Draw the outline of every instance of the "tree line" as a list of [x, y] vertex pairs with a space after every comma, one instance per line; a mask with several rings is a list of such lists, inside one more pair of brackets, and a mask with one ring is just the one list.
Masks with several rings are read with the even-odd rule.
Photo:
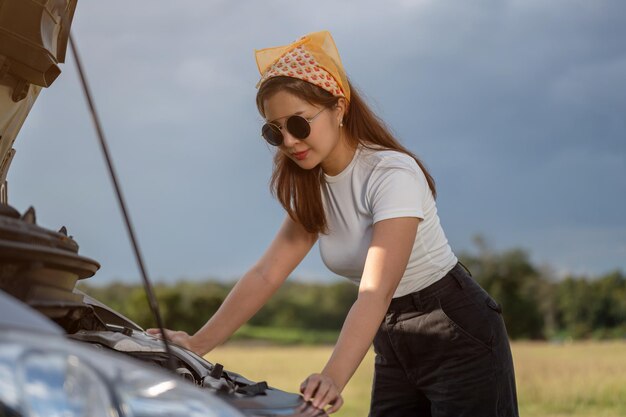
[[[510, 338], [540, 340], [551, 339], [626, 338], [626, 275], [620, 270], [596, 277], [580, 276], [569, 276], [559, 279], [554, 278], [548, 268], [534, 266], [525, 250], [517, 249], [495, 252], [487, 249], [478, 238], [478, 254], [464, 254], [459, 257], [476, 280], [502, 305], [504, 318]], [[288, 280], [261, 310], [250, 321], [248, 325], [269, 328], [298, 329], [305, 331], [339, 331], [359, 289], [347, 280], [329, 284], [292, 282]], [[201, 327], [218, 308], [234, 284], [208, 280], [204, 282], [181, 281], [170, 285], [156, 284], [155, 291], [166, 327], [192, 332]], [[115, 283], [102, 287], [80, 283], [80, 289], [125, 315], [143, 327], [154, 327], [155, 323], [149, 309], [145, 293], [141, 285]]]

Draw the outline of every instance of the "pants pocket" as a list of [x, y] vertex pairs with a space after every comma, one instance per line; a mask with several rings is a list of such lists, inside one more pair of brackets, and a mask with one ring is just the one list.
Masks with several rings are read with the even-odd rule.
[[491, 350], [493, 346], [494, 334], [494, 328], [496, 321], [500, 320], [499, 313], [501, 310], [498, 304], [489, 296], [476, 299], [471, 299], [461, 291], [445, 297], [438, 298], [439, 308], [441, 313], [451, 326], [462, 336], [466, 339], [487, 349]]

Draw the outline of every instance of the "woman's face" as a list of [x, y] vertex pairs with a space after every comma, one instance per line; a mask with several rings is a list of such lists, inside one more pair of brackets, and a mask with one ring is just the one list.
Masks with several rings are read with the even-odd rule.
[[[336, 107], [327, 108], [309, 103], [293, 94], [284, 91], [280, 91], [265, 99], [263, 105], [267, 122], [280, 127], [284, 142], [279, 146], [279, 150], [285, 154], [303, 169], [311, 169], [321, 164], [323, 171], [330, 175], [335, 175], [348, 165], [353, 155], [346, 143], [346, 139], [341, 131], [340, 125], [345, 109], [345, 99], [340, 99]], [[288, 116], [298, 115], [310, 120], [316, 116], [310, 123], [310, 135], [304, 139], [296, 139], [285, 127]]]

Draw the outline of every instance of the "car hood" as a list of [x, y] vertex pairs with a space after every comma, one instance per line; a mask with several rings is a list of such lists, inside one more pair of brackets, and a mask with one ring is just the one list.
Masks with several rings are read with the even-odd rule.
[[76, 5], [76, 0], [51, 0], [44, 2], [39, 2], [20, 0], [2, 0], [0, 10], [0, 188], [0, 202], [7, 202], [7, 192], [6, 179], [9, 167], [15, 153], [13, 146], [16, 138], [25, 120], [42, 88], [50, 86], [61, 72], [58, 64], [64, 62], [71, 23]]
[[9, 85], [2, 84], [2, 80], [0, 80], [0, 183], [3, 187], [3, 202], [7, 202], [6, 187], [5, 183], [10, 165], [16, 151], [13, 147], [16, 138], [24, 122], [30, 111], [42, 88], [38, 86], [31, 86], [25, 98], [16, 103], [12, 97], [14, 89]]

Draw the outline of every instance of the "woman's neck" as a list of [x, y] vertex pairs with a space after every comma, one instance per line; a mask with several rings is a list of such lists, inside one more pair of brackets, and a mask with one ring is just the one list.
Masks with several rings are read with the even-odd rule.
[[356, 146], [352, 145], [353, 141], [349, 141], [347, 137], [342, 137], [333, 151], [321, 164], [322, 169], [325, 174], [331, 176], [335, 176], [342, 172], [350, 163], [354, 156], [356, 150]]

